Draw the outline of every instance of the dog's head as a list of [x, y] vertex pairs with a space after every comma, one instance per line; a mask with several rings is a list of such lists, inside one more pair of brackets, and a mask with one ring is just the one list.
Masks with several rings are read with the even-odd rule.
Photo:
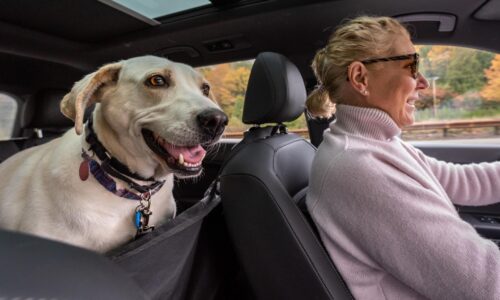
[[61, 108], [63, 114], [74, 120], [77, 134], [81, 134], [83, 130], [83, 116], [86, 107], [97, 103], [94, 113], [95, 129], [100, 140], [112, 155], [127, 165], [130, 170], [146, 177], [160, 178], [172, 172], [181, 177], [198, 176], [201, 172], [201, 163], [206, 153], [206, 148], [218, 141], [227, 123], [227, 117], [215, 102], [210, 91], [210, 85], [199, 72], [184, 64], [176, 63], [160, 57], [144, 56], [106, 65], [76, 83], [71, 91], [62, 99]]

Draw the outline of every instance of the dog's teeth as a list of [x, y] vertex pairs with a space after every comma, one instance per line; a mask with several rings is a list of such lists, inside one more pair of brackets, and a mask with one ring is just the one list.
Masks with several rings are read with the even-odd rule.
[[199, 167], [201, 164], [201, 162], [195, 163], [191, 163], [185, 162], [183, 165], [186, 167]]
[[185, 162], [183, 164], [184, 167], [189, 167], [191, 168], [198, 167], [202, 164], [200, 163], [193, 163], [195, 164], [191, 163]]
[[178, 161], [180, 165], [183, 165], [185, 163], [184, 160], [183, 154], [182, 153], [180, 154], [179, 155]]

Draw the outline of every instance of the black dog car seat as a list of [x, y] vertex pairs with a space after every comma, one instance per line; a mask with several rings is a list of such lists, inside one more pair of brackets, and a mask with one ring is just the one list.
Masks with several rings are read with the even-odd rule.
[[132, 300], [147, 299], [146, 295], [140, 287], [115, 265], [105, 258], [98, 254], [87, 250], [29, 235], [7, 231], [0, 230], [0, 264], [2, 272], [0, 272], [0, 299], [66, 299], [85, 300], [89, 299], [104, 300], [111, 299]]
[[217, 292], [223, 282], [221, 282], [225, 266], [217, 266], [213, 263], [226, 253], [217, 253], [219, 245], [210, 238], [218, 234], [224, 236], [223, 228], [219, 230], [220, 212], [217, 208], [221, 198], [216, 191], [214, 182], [207, 191], [204, 198], [165, 224], [129, 243], [108, 253], [107, 256], [129, 274], [151, 299], [190, 299], [194, 300], [211, 299]]

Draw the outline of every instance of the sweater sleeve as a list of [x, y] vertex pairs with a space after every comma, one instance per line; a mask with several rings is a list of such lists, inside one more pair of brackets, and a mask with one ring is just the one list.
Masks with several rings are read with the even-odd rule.
[[344, 250], [348, 253], [360, 248], [378, 268], [383, 269], [397, 279], [429, 299], [500, 299], [500, 252], [494, 243], [480, 237], [470, 225], [461, 220], [448, 201], [444, 200], [436, 193], [426, 188], [393, 166], [371, 157], [351, 153], [349, 157], [344, 157], [331, 166], [326, 174], [330, 177], [311, 196], [320, 199], [313, 208], [312, 213], [328, 250], [339, 236], [332, 236], [333, 231], [352, 240]]
[[419, 156], [426, 161], [430, 168], [445, 190], [453, 203], [463, 205], [475, 206], [492, 204], [500, 201], [500, 162], [473, 164], [468, 164], [464, 165], [444, 162], [425, 155], [420, 151]]

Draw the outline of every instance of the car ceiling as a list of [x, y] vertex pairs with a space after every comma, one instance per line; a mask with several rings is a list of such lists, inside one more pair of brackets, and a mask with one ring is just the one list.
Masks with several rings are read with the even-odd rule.
[[[67, 88], [84, 74], [105, 63], [135, 56], [150, 54], [164, 56], [196, 66], [253, 58], [261, 51], [274, 51], [284, 54], [297, 64], [307, 81], [313, 84], [313, 79], [309, 64], [316, 50], [324, 45], [335, 26], [347, 18], [363, 14], [397, 16], [424, 14], [437, 14], [455, 17], [456, 23], [451, 32], [439, 32], [439, 22], [428, 20], [411, 22], [410, 27], [413, 33], [415, 43], [462, 45], [500, 52], [500, 0], [419, 0], [415, 1], [387, 0], [383, 1], [361, 0], [312, 1], [308, 0], [264, 0], [216, 1], [217, 6], [208, 7], [158, 19], [160, 25], [155, 26], [97, 0], [79, 1], [46, 0], [42, 1], [22, 0], [1, 0], [0, 5], [0, 53], [0, 88], [26, 91], [49, 87]], [[233, 48], [212, 50], [227, 41]]]

